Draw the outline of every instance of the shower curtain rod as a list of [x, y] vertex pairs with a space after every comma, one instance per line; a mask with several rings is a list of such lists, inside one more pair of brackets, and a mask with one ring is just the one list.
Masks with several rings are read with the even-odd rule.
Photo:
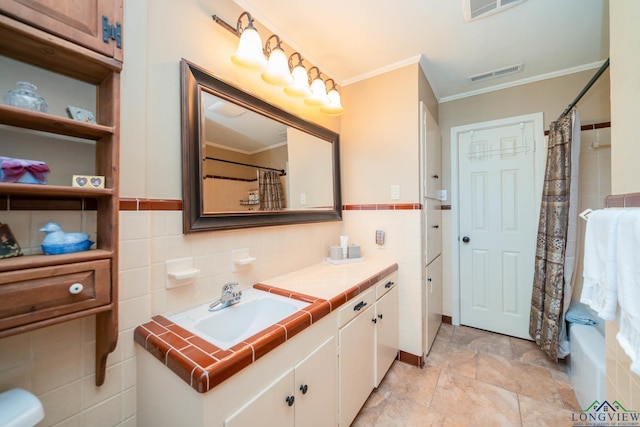
[[593, 85], [609, 66], [609, 58], [607, 58], [595, 75], [591, 79], [574, 100], [564, 111], [559, 117], [563, 117], [571, 111], [580, 100]]
[[259, 169], [275, 171], [279, 172], [282, 174], [286, 173], [284, 169], [279, 169], [250, 164], [238, 162], [210, 157], [205, 157], [205, 160], [210, 160], [222, 162], [232, 164], [243, 166], [258, 168]]

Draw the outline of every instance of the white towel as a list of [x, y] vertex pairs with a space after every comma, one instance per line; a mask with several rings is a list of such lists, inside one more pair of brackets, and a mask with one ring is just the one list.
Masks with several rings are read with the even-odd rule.
[[585, 234], [583, 270], [583, 286], [580, 301], [594, 310], [603, 320], [615, 320], [616, 314], [618, 297], [617, 293], [616, 250], [617, 235], [616, 231], [622, 209], [603, 209], [593, 211], [588, 218]]
[[620, 216], [617, 233], [617, 271], [618, 303], [620, 308], [619, 319], [619, 332], [616, 336], [621, 346], [632, 360], [631, 370], [640, 376], [640, 242], [640, 209], [626, 209]]

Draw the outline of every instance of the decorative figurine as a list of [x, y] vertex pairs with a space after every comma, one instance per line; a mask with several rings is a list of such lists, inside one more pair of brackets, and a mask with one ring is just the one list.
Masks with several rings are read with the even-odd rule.
[[88, 233], [78, 232], [65, 232], [58, 223], [50, 222], [39, 230], [47, 233], [41, 244], [43, 252], [48, 255], [70, 253], [88, 250], [93, 243], [89, 238]]

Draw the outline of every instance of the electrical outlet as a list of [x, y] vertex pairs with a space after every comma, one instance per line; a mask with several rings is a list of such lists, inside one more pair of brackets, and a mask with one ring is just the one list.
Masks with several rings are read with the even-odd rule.
[[391, 185], [391, 195], [390, 193], [391, 200], [400, 200], [400, 186], [398, 185]]
[[305, 206], [307, 202], [306, 199], [306, 193], [301, 193], [300, 196], [300, 204], [301, 206]]
[[439, 190], [438, 192], [438, 196], [439, 200], [443, 201], [447, 200], [447, 190]]

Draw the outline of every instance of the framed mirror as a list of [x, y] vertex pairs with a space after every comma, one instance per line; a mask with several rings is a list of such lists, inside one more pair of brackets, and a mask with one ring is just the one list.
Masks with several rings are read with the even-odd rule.
[[236, 87], [217, 78], [211, 73], [183, 59], [181, 63], [181, 91], [183, 198], [183, 233], [202, 231], [341, 220], [341, 206], [339, 160], [339, 134], [286, 112]]

